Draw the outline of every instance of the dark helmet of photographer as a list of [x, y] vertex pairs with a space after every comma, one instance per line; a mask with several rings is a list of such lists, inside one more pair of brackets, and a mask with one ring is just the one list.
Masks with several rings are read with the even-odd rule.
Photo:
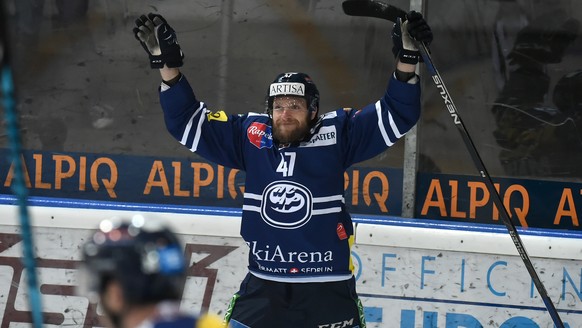
[[95, 301], [95, 296], [100, 296], [105, 290], [108, 283], [115, 280], [122, 286], [124, 300], [129, 304], [151, 304], [166, 300], [181, 300], [185, 280], [186, 268], [182, 245], [177, 237], [166, 224], [156, 219], [149, 219], [141, 215], [136, 215], [129, 219], [112, 218], [102, 221], [98, 229], [83, 247], [82, 251], [84, 267], [91, 301]]

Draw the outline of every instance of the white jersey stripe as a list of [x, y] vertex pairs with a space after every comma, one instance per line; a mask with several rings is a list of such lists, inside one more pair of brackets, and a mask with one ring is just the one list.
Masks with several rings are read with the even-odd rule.
[[200, 109], [200, 106], [190, 118], [186, 126], [181, 139], [180, 142], [182, 145], [186, 145], [189, 134], [192, 128], [193, 122], [194, 117], [199, 113]]
[[204, 107], [204, 103], [202, 102], [201, 101], [199, 109], [203, 111], [200, 115], [200, 117], [198, 121], [196, 132], [193, 142], [192, 146], [191, 151], [194, 152], [197, 150], [198, 144], [200, 140], [202, 125], [205, 119], [205, 115], [204, 115], [206, 110], [202, 107]]
[[[337, 213], [341, 212], [341, 208], [339, 207], [333, 207], [329, 208], [323, 209], [312, 210], [312, 215], [314, 216], [319, 215], [323, 215], [333, 213]], [[243, 211], [247, 211], [261, 213], [261, 208], [257, 206], [245, 205], [243, 205]]]
[[389, 138], [384, 126], [381, 112], [382, 108], [381, 107], [381, 102], [377, 101], [375, 105], [378, 119], [378, 124], [380, 131], [385, 143], [388, 147], [392, 146], [394, 143]]
[[390, 111], [388, 111], [389, 121], [391, 128], [396, 138], [400, 139], [404, 134], [401, 134], [392, 116]]
[[266, 280], [280, 282], [331, 282], [349, 280], [352, 276], [351, 274], [345, 275], [329, 275], [313, 277], [303, 277], [299, 278], [283, 277], [277, 277], [270, 275], [265, 275], [255, 271], [250, 271], [253, 275], [259, 278]]
[[247, 115], [248, 117], [257, 116], [261, 116], [266, 117], [269, 115], [264, 113], [248, 112]]
[[[344, 202], [344, 196], [342, 195], [333, 195], [335, 196], [315, 197], [313, 199], [313, 203], [322, 203], [336, 201], [340, 201]], [[244, 192], [244, 198], [248, 199], [257, 200], [262, 200], [262, 195]]]
[[337, 213], [341, 212], [341, 208], [339, 207], [330, 207], [332, 208], [314, 210], [312, 211], [312, 215], [321, 215], [333, 213]]
[[252, 199], [257, 200], [262, 200], [262, 195], [254, 194], [250, 193], [246, 193], [246, 191], [244, 194], [244, 198]]
[[257, 206], [243, 205], [243, 211], [247, 211], [258, 212], [260, 213], [261, 212], [261, 208]]
[[340, 200], [340, 201], [344, 202], [344, 196], [342, 195], [333, 195], [335, 196], [319, 197], [314, 197], [313, 200], [314, 203], [321, 203], [325, 202], [336, 201]]

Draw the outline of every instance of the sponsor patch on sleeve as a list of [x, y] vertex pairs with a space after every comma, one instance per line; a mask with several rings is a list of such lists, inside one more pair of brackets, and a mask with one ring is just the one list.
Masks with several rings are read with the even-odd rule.
[[249, 142], [259, 149], [264, 148], [271, 148], [273, 145], [273, 139], [271, 130], [271, 126], [261, 123], [257, 122], [253, 122], [247, 130], [247, 135]]
[[207, 115], [207, 119], [208, 121], [215, 120], [219, 121], [224, 122], [228, 121], [228, 117], [224, 111], [218, 111], [216, 112], [209, 112]]

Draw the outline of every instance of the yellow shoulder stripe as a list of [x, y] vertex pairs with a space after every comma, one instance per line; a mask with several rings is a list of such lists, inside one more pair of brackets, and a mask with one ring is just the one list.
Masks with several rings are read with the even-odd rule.
[[228, 117], [224, 111], [219, 111], [217, 112], [211, 112], [207, 114], [207, 117], [208, 121], [215, 120], [223, 122], [226, 122], [228, 119]]

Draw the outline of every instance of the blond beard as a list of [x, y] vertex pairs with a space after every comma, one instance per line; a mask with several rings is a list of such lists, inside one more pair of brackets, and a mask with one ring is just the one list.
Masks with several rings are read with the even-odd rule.
[[303, 140], [310, 130], [309, 125], [304, 125], [293, 130], [283, 135], [275, 125], [273, 128], [273, 133], [274, 139], [278, 141], [281, 144], [287, 144]]

